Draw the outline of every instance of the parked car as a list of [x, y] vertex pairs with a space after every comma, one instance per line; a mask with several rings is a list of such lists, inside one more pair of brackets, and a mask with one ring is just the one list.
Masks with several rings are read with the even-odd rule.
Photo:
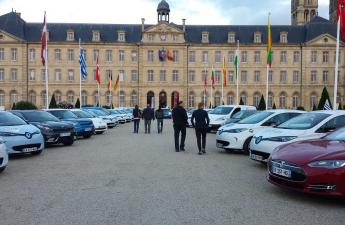
[[311, 140], [300, 141], [279, 146], [272, 154], [268, 162], [268, 181], [279, 186], [295, 190], [318, 195], [345, 196], [345, 128], [342, 128], [322, 138]]
[[208, 112], [210, 120], [209, 130], [212, 131], [217, 131], [226, 120], [230, 118], [236, 113], [242, 110], [256, 110], [256, 107], [252, 106], [240, 105], [221, 105], [223, 106], [219, 106], [212, 110]]
[[8, 154], [6, 150], [6, 146], [4, 141], [1, 137], [0, 140], [0, 173], [4, 171], [8, 163]]
[[172, 114], [170, 108], [162, 108], [163, 112], [163, 118], [166, 119], [171, 119], [172, 118]]
[[119, 110], [113, 109], [108, 110], [110, 111], [111, 115], [115, 116], [118, 120], [119, 123], [122, 124], [126, 123], [126, 116], [123, 112], [122, 114]]
[[75, 134], [74, 127], [72, 124], [60, 121], [59, 119], [47, 112], [39, 110], [20, 110], [16, 111], [10, 111], [14, 114], [18, 116], [27, 122], [39, 128], [44, 138], [46, 144], [55, 144], [62, 143], [65, 145], [72, 145], [74, 142]]
[[50, 113], [59, 119], [63, 121], [68, 122], [73, 124], [75, 128], [76, 136], [81, 136], [85, 138], [89, 138], [94, 134], [95, 128], [92, 121], [89, 119], [81, 119], [79, 118], [74, 114], [70, 111], [66, 109], [48, 109], [50, 110], [45, 110]]
[[257, 113], [242, 120], [225, 128], [218, 131], [216, 135], [217, 147], [222, 148], [226, 150], [243, 150], [248, 153], [249, 144], [253, 136], [259, 131], [269, 127], [278, 125], [290, 119], [303, 113], [303, 111], [293, 110], [268, 110]]
[[5, 141], [6, 149], [8, 154], [16, 154], [29, 153], [35, 155], [41, 154], [45, 146], [44, 144], [44, 140], [43, 136], [40, 131], [36, 126], [29, 124], [22, 119], [9, 112], [0, 111], [0, 137]]
[[298, 141], [305, 140], [315, 139], [324, 137], [328, 133], [338, 128], [345, 126], [345, 111], [331, 111], [315, 111], [304, 114], [294, 118], [280, 125], [273, 129], [269, 129], [256, 133], [250, 144], [250, 158], [255, 161], [266, 162], [274, 149], [282, 145]]
[[252, 110], [242, 110], [236, 113], [231, 117], [226, 120], [219, 129], [223, 129], [231, 125], [232, 124], [239, 122], [241, 120], [246, 118], [259, 112], [260, 111]]
[[90, 112], [98, 117], [103, 119], [107, 124], [108, 128], [113, 128], [117, 126], [119, 122], [119, 120], [118, 116], [112, 114], [110, 110], [100, 107], [82, 107], [82, 110], [84, 110], [88, 112]]
[[95, 128], [95, 133], [98, 134], [103, 134], [107, 129], [107, 123], [101, 118], [99, 118], [86, 111], [85, 111], [78, 109], [71, 109], [72, 114], [73, 113], [79, 118], [89, 119], [92, 120], [93, 124]]

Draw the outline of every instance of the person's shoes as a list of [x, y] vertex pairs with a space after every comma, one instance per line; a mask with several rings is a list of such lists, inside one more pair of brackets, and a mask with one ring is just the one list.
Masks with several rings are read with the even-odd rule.
[[206, 152], [204, 148], [202, 151], [203, 154], [206, 154]]
[[180, 151], [185, 151], [185, 148], [180, 148]]
[[177, 149], [175, 149], [175, 152], [179, 152], [179, 150]]
[[202, 152], [200, 150], [198, 154], [201, 155], [202, 155]]

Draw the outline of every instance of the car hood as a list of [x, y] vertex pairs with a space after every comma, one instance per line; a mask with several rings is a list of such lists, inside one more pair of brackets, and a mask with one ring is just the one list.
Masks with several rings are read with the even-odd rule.
[[315, 140], [301, 141], [293, 143], [280, 146], [279, 148], [272, 153], [272, 159], [286, 160], [286, 161], [302, 166], [312, 162], [323, 160], [341, 159], [345, 159], [345, 142], [341, 141], [331, 141], [324, 139], [317, 139]]
[[37, 127], [30, 124], [26, 124], [28, 125], [11, 126], [1, 126], [0, 128], [0, 132], [4, 132], [20, 134], [31, 133], [39, 132], [40, 134], [40, 130]]
[[30, 124], [37, 125], [39, 125], [51, 128], [51, 129], [60, 128], [73, 128], [73, 125], [69, 123], [61, 122], [50, 121], [46, 121], [44, 122], [30, 122]]
[[256, 128], [261, 126], [258, 124], [245, 124], [233, 123], [231, 124], [227, 125], [229, 126], [224, 126], [224, 130], [236, 129], [245, 128], [249, 129], [253, 128], [251, 129]]
[[266, 129], [257, 133], [255, 136], [262, 136], [262, 138], [276, 137], [283, 136], [301, 136], [307, 134], [308, 134], [308, 130], [297, 130], [287, 129], [273, 128], [269, 128], [267, 129]]

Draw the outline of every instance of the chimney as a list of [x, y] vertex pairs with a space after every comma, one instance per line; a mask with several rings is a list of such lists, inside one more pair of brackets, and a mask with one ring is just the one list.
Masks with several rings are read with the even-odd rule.
[[182, 19], [183, 29], [184, 33], [186, 31], [185, 22], [186, 24], [186, 19]]
[[145, 23], [145, 18], [141, 18], [142, 24], [142, 33], [145, 29], [144, 25]]
[[[18, 17], [21, 17], [21, 13], [16, 11], [15, 12]], [[13, 13], [13, 8], [12, 11]]]

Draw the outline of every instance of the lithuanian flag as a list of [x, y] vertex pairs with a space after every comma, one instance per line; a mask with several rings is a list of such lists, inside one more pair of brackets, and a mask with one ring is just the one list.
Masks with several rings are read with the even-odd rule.
[[268, 37], [267, 44], [267, 65], [268, 65], [270, 69], [272, 65], [272, 37], [271, 33], [270, 18], [270, 14], [268, 17], [268, 34], [267, 39]]
[[226, 86], [227, 84], [227, 79], [226, 74], [227, 76], [226, 65], [226, 58], [224, 55], [223, 60], [223, 86]]
[[114, 88], [113, 88], [115, 92], [118, 88], [119, 86], [119, 75], [118, 75], [114, 85]]

